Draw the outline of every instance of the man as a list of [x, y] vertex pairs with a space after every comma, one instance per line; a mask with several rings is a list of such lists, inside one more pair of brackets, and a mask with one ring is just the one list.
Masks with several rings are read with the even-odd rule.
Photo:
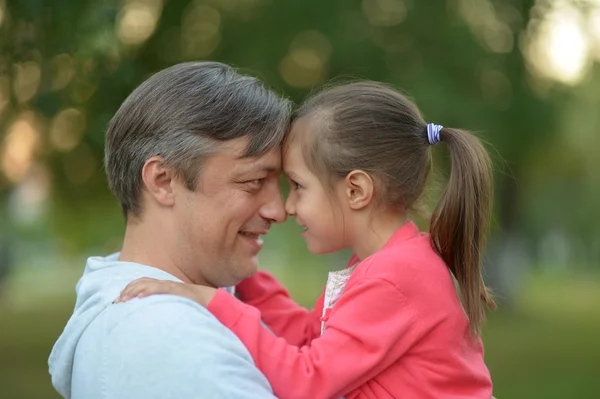
[[281, 163], [281, 143], [289, 125], [290, 103], [264, 88], [256, 79], [240, 75], [224, 64], [196, 62], [181, 64], [162, 71], [148, 79], [127, 98], [111, 122], [106, 135], [105, 166], [110, 187], [118, 199], [126, 217], [126, 230], [121, 252], [107, 257], [93, 257], [88, 260], [83, 276], [77, 285], [77, 299], [73, 315], [53, 349], [49, 362], [53, 385], [63, 397], [76, 399], [115, 398], [274, 398], [268, 382], [255, 367], [249, 354], [239, 340], [202, 307], [188, 300], [173, 296], [157, 296], [116, 306], [111, 303], [129, 282], [142, 276], [219, 287], [230, 287], [255, 273], [263, 236], [272, 223], [285, 221], [285, 213], [279, 186]]

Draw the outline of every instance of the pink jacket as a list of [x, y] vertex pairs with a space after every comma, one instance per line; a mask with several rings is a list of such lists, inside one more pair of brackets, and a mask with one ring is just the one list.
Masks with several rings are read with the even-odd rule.
[[[332, 308], [323, 310], [324, 296], [319, 299], [311, 312], [292, 302], [284, 287], [268, 273], [259, 272], [236, 287], [246, 304], [220, 289], [207, 309], [236, 334], [249, 350], [257, 366], [269, 380], [276, 396], [282, 399], [329, 399], [343, 396], [347, 399], [388, 398], [427, 399], [492, 398], [492, 383], [484, 359], [482, 341], [471, 337], [467, 318], [459, 300], [450, 272], [443, 261], [431, 247], [428, 235], [419, 232], [411, 221], [397, 231], [381, 250], [359, 263], [352, 273], [341, 296]], [[352, 265], [358, 260], [353, 256], [348, 265]], [[273, 332], [260, 325], [262, 320]], [[321, 322], [326, 328], [321, 336]]]

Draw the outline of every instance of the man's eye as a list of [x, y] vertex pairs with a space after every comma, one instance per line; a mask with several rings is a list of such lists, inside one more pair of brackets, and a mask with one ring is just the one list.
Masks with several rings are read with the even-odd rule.
[[254, 180], [248, 181], [247, 183], [254, 187], [258, 187], [257, 188], [261, 187], [264, 181], [264, 179], [256, 179]]

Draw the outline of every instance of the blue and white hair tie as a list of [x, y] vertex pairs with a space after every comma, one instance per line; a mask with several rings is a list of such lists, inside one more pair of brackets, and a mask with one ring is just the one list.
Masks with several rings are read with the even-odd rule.
[[440, 132], [443, 128], [443, 126], [434, 124], [430, 122], [427, 126], [427, 135], [428, 141], [430, 145], [434, 145], [440, 141]]

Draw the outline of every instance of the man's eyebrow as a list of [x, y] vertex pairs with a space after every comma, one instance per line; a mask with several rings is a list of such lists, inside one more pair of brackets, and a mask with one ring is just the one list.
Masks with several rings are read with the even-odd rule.
[[281, 172], [281, 168], [273, 165], [267, 164], [257, 164], [244, 171], [243, 171], [239, 173], [244, 175], [249, 174], [261, 172], [272, 173], [279, 173]]

